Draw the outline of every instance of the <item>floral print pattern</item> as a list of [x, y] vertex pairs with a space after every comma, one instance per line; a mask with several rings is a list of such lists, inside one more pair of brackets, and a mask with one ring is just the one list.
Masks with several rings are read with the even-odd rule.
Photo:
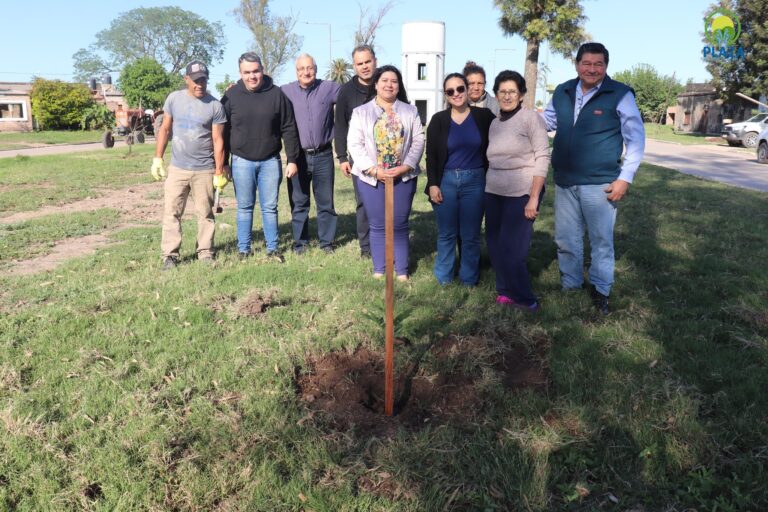
[[377, 151], [377, 162], [379, 166], [384, 169], [389, 169], [401, 165], [401, 159], [405, 133], [403, 125], [399, 117], [395, 112], [387, 113], [385, 110], [374, 125], [374, 139]]

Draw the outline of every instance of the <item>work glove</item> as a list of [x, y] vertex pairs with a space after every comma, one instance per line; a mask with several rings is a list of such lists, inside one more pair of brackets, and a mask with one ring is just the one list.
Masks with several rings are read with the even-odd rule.
[[223, 188], [227, 185], [229, 181], [224, 174], [215, 174], [213, 177], [213, 186], [221, 192]]
[[151, 169], [151, 174], [155, 181], [158, 181], [166, 177], [167, 174], [164, 165], [163, 159], [159, 157], [154, 157], [152, 162]]

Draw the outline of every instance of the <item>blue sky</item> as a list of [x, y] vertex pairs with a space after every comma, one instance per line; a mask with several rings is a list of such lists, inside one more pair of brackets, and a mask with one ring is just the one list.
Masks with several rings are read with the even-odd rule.
[[[174, 5], [195, 12], [210, 21], [221, 21], [225, 27], [227, 45], [223, 62], [211, 66], [212, 82], [221, 81], [225, 73], [236, 76], [238, 55], [251, 47], [250, 32], [238, 24], [231, 12], [238, 4], [237, 0], [150, 1], [124, 0], [117, 2], [90, 0], [41, 0], [29, 4], [20, 1], [4, 2], [3, 53], [0, 81], [28, 81], [32, 75], [69, 80], [72, 72], [72, 54], [93, 42], [95, 33], [105, 28], [120, 13], [134, 8]], [[586, 28], [594, 40], [602, 42], [610, 51], [609, 75], [641, 63], [652, 64], [661, 74], [674, 74], [683, 84], [690, 78], [698, 82], [710, 79], [701, 59], [703, 18], [711, 2], [691, 0], [646, 0], [642, 2], [625, 2], [618, 0], [583, 0], [587, 18]], [[494, 8], [492, 0], [469, 2], [427, 0], [415, 1], [398, 0], [385, 19], [376, 40], [379, 63], [400, 65], [401, 25], [407, 21], [444, 21], [446, 25], [446, 72], [459, 71], [468, 58], [484, 66], [490, 78], [503, 69], [523, 70], [525, 43], [519, 36], [505, 37], [498, 27], [499, 12]], [[314, 55], [320, 67], [319, 74], [324, 75], [329, 54], [329, 23], [331, 28], [331, 50], [334, 57], [348, 57], [358, 20], [359, 6], [357, 0], [272, 0], [271, 10], [275, 14], [298, 13], [300, 21], [295, 28], [304, 38], [303, 51]], [[548, 82], [555, 84], [575, 76], [573, 65], [561, 57], [547, 54], [546, 45], [540, 55], [540, 61], [547, 61], [550, 71]], [[296, 80], [290, 65], [276, 79], [278, 83]], [[383, 3], [376, 0], [360, 0], [360, 4], [377, 6]], [[28, 13], [30, 6], [34, 8], [32, 16]]]

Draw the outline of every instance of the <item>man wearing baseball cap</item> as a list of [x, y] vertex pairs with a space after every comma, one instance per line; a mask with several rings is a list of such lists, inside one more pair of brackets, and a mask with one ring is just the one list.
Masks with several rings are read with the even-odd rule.
[[[189, 195], [194, 202], [198, 225], [197, 233], [196, 256], [201, 261], [212, 262], [215, 225], [213, 210], [214, 188], [222, 189], [228, 182], [224, 166], [224, 128], [226, 118], [222, 104], [207, 92], [208, 68], [202, 61], [194, 60], [186, 66], [185, 78], [186, 88], [170, 93], [165, 102], [163, 122], [157, 134], [155, 155], [151, 169], [152, 178], [159, 180], [167, 175], [164, 187], [164, 205], [161, 247], [163, 259], [163, 271], [177, 267], [182, 237], [181, 220]], [[173, 134], [171, 164], [166, 172], [163, 157], [171, 130]]]

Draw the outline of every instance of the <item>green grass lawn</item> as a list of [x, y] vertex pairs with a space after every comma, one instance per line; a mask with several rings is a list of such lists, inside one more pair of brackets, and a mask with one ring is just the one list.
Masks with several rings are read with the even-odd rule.
[[[688, 145], [703, 144], [725, 145], [725, 142], [716, 136], [693, 133], [681, 133], [674, 131], [673, 127], [671, 126], [654, 123], [644, 123], [646, 133], [646, 137], [654, 139]], [[714, 138], [718, 140], [711, 140]]]
[[[160, 227], [132, 228], [112, 234], [115, 244], [48, 272], [20, 278], [0, 273], [0, 510], [358, 511], [527, 510], [682, 510], [735, 511], [768, 509], [768, 277], [768, 195], [709, 182], [644, 164], [617, 217], [617, 282], [612, 295], [613, 315], [597, 318], [585, 293], [561, 293], [553, 237], [552, 189], [547, 191], [531, 248], [530, 269], [544, 309], [534, 317], [494, 305], [494, 276], [485, 260], [478, 288], [438, 287], [431, 273], [436, 235], [434, 220], [420, 183], [411, 220], [411, 284], [396, 286], [397, 334], [412, 342], [396, 348], [399, 374], [418, 362], [418, 377], [429, 380], [449, 366], [474, 375], [480, 405], [465, 417], [401, 427], [392, 435], [360, 435], [360, 426], [337, 427], [298, 396], [295, 379], [308, 371], [307, 358], [331, 352], [352, 353], [358, 347], [383, 352], [383, 282], [372, 280], [370, 262], [359, 258], [354, 233], [354, 199], [349, 180], [337, 178], [338, 250], [329, 257], [316, 247], [302, 257], [287, 253], [284, 265], [265, 260], [258, 213], [255, 218], [257, 255], [244, 263], [236, 258], [235, 211], [230, 207], [218, 218], [216, 263], [212, 268], [193, 261], [195, 223], [186, 222], [182, 265], [174, 272], [160, 272]], [[126, 159], [125, 151], [0, 160], [0, 204], [5, 214], [83, 198], [109, 186], [126, 187], [149, 179], [150, 148], [145, 146]], [[542, 361], [550, 382], [543, 388], [506, 389], [480, 355], [467, 352], [439, 361], [429, 353], [448, 334], [486, 339], [489, 347], [505, 346]], [[80, 212], [0, 227], [0, 248], [17, 258], [60, 237], [79, 236], [112, 226], [116, 213]], [[256, 317], [238, 308], [246, 296], [257, 292], [272, 299], [271, 307]], [[280, 200], [281, 246], [290, 248], [290, 214], [284, 185]]]
[[14, 150], [52, 144], [70, 144], [79, 143], [100, 142], [104, 132], [99, 130], [91, 131], [49, 131], [38, 131], [18, 133], [0, 133], [0, 151], [5, 150]]

